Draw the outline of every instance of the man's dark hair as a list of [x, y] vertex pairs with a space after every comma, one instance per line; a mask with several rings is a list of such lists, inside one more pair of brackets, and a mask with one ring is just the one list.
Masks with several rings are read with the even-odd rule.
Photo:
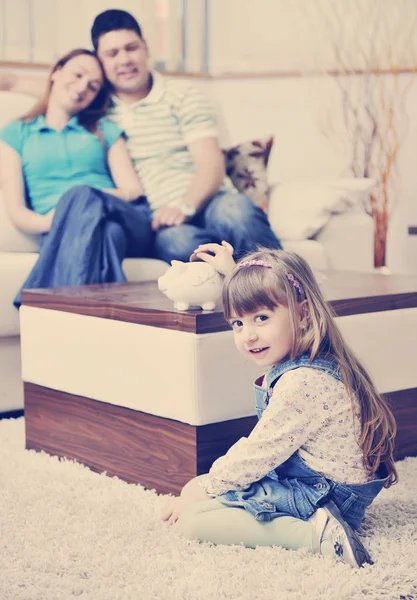
[[142, 39], [142, 33], [138, 22], [131, 14], [123, 10], [114, 9], [110, 9], [98, 14], [93, 23], [91, 30], [91, 37], [94, 48], [97, 51], [99, 39], [102, 35], [115, 30], [121, 30], [126, 29], [135, 31]]

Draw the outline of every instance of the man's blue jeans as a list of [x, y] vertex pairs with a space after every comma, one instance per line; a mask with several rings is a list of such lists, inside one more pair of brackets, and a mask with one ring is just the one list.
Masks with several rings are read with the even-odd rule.
[[161, 228], [156, 234], [154, 256], [169, 263], [174, 259], [187, 262], [193, 251], [201, 244], [213, 242], [221, 243], [222, 239], [229, 242], [235, 249], [234, 257], [238, 259], [261, 246], [271, 248], [280, 249], [281, 245], [271, 228], [266, 215], [263, 210], [253, 204], [251, 199], [244, 195], [234, 192], [219, 192], [187, 223], [179, 226]]

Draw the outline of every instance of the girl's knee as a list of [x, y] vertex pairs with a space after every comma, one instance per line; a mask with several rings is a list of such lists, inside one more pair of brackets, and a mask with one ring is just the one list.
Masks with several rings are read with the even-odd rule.
[[186, 483], [182, 489], [181, 494], [181, 496], [189, 495], [194, 493], [196, 491], [201, 491], [201, 487], [199, 483], [199, 480], [204, 477], [204, 475], [200, 475], [195, 477]]
[[201, 534], [199, 524], [199, 519], [201, 511], [199, 504], [201, 503], [196, 503], [196, 504], [189, 506], [178, 519], [177, 524], [179, 530], [182, 536], [187, 538], [201, 541]]

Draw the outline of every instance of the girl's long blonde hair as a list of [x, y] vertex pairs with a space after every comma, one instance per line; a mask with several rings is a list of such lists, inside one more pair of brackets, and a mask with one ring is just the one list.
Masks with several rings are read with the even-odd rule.
[[89, 50], [80, 48], [72, 50], [59, 59], [55, 65], [53, 66], [49, 75], [48, 82], [43, 97], [25, 114], [19, 119], [25, 122], [29, 122], [46, 113], [53, 84], [52, 75], [58, 70], [75, 57], [82, 55], [87, 55], [96, 59], [101, 71], [103, 78], [103, 84], [97, 95], [89, 106], [84, 109], [77, 114], [78, 122], [87, 130], [101, 137], [97, 132], [97, 126], [98, 122], [106, 113], [109, 103], [109, 94], [107, 89], [105, 76], [103, 68], [95, 53]]
[[[223, 306], [226, 319], [230, 319], [231, 315], [242, 316], [248, 313], [256, 312], [261, 307], [272, 309], [278, 305], [287, 306], [291, 315], [293, 334], [293, 341], [289, 359], [294, 360], [304, 354], [308, 354], [311, 360], [318, 357], [331, 359], [336, 362], [341, 371], [346, 388], [352, 400], [352, 410], [355, 410], [355, 397], [360, 404], [361, 432], [358, 443], [362, 451], [364, 468], [370, 474], [376, 474], [380, 466], [385, 466], [389, 477], [384, 487], [389, 487], [398, 480], [393, 454], [396, 425], [394, 417], [387, 403], [377, 391], [369, 375], [345, 342], [334, 319], [335, 314], [324, 298], [312, 271], [306, 261], [297, 254], [280, 250], [261, 249], [242, 259], [245, 261], [261, 261], [273, 267], [251, 266], [237, 268], [225, 278], [223, 290]], [[303, 330], [299, 324], [304, 312], [305, 317], [304, 322], [307, 326]], [[301, 291], [291, 280], [291, 275], [302, 286]]]

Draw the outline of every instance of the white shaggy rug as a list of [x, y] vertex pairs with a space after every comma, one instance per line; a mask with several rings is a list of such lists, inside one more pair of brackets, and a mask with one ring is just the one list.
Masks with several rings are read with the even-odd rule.
[[176, 529], [165, 524], [158, 518], [165, 498], [135, 485], [94, 473], [81, 465], [24, 449], [24, 419], [0, 421], [0, 600], [69, 600], [73, 598], [97, 600], [139, 600], [162, 599], [200, 600], [222, 599], [273, 600], [376, 599], [417, 600], [417, 458], [408, 458], [398, 464], [401, 482], [388, 491], [384, 490], [369, 511], [363, 530], [363, 539], [376, 564], [359, 570], [304, 552], [286, 551], [280, 548], [217, 547], [181, 539]]

